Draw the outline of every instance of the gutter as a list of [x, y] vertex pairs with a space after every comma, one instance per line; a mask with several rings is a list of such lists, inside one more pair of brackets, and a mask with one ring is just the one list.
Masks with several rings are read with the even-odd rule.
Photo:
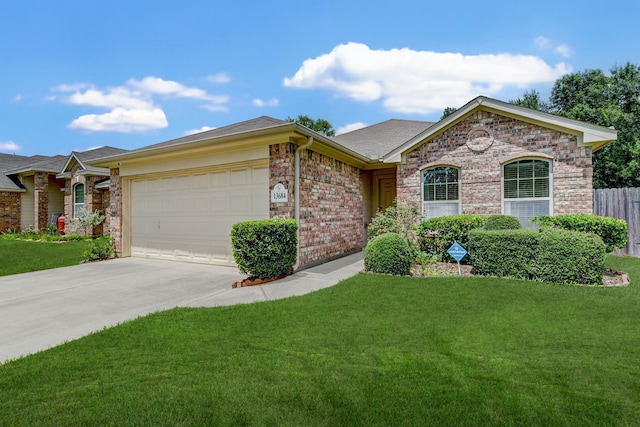
[[309, 136], [308, 140], [305, 144], [298, 146], [294, 154], [294, 219], [298, 225], [297, 234], [297, 253], [296, 262], [293, 268], [294, 272], [298, 270], [300, 263], [300, 151], [307, 149], [314, 143], [314, 136]]

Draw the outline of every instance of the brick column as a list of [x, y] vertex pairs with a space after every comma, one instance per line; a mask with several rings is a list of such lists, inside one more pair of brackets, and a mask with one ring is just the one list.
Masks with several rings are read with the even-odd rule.
[[36, 172], [34, 178], [34, 194], [35, 216], [35, 220], [34, 229], [42, 231], [46, 231], [49, 218], [49, 211], [48, 206], [49, 202], [48, 197], [48, 174], [43, 172]]
[[110, 182], [109, 231], [114, 243], [114, 249], [117, 255], [118, 256], [122, 256], [122, 214], [123, 210], [122, 195], [122, 181], [119, 172], [119, 168], [112, 168], [110, 171]]

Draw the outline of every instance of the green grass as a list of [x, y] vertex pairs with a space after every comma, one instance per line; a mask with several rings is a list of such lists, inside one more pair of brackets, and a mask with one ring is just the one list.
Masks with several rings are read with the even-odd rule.
[[360, 274], [328, 289], [300, 297], [249, 305], [204, 309], [177, 309], [153, 314], [28, 357], [0, 365], [0, 425], [172, 425], [410, 426], [437, 425], [520, 425], [533, 426], [638, 425], [640, 411], [640, 259], [608, 257], [608, 266], [630, 273], [632, 285], [618, 288], [579, 287], [486, 278], [405, 278]]
[[90, 241], [46, 242], [40, 242], [29, 240], [17, 240], [4, 238], [0, 238], [0, 276], [54, 268], [78, 264], [84, 259], [83, 252], [91, 245]]

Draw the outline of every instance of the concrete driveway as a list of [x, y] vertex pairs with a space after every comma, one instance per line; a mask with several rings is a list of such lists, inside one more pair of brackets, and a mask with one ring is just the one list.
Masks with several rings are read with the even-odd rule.
[[50, 347], [103, 328], [156, 311], [190, 304], [203, 297], [230, 291], [232, 282], [242, 278], [236, 268], [134, 258], [125, 258], [10, 276], [0, 277], [0, 362]]
[[10, 276], [0, 277], [0, 363], [55, 346], [90, 333], [146, 314], [179, 306], [184, 307], [218, 306], [269, 300], [303, 294], [335, 284], [340, 280], [357, 273], [362, 267], [362, 253], [353, 255], [297, 273], [283, 279], [260, 286], [232, 289], [232, 282], [244, 278], [236, 268], [170, 261], [135, 258], [125, 258]]

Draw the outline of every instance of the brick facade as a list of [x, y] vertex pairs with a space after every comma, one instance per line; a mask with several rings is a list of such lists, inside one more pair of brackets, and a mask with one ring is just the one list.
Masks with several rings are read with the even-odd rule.
[[[421, 169], [429, 165], [452, 165], [460, 167], [461, 203], [461, 213], [502, 214], [501, 172], [503, 164], [520, 158], [541, 155], [553, 162], [553, 214], [578, 213], [592, 213], [592, 168], [590, 147], [578, 147], [576, 136], [517, 120], [487, 111], [477, 111], [407, 154], [404, 162], [397, 167], [397, 199], [415, 203], [421, 201]], [[492, 144], [487, 148], [474, 146], [474, 136], [481, 136], [478, 141]]]
[[[322, 260], [360, 249], [364, 246], [365, 236], [363, 212], [363, 195], [361, 173], [360, 169], [325, 155], [307, 149], [300, 153], [300, 261], [302, 265]], [[279, 144], [270, 146], [270, 187], [281, 182], [289, 191], [289, 203], [271, 203], [270, 208], [271, 217], [294, 217], [294, 169], [293, 160], [296, 147], [292, 144]]]
[[[71, 219], [75, 218], [74, 205], [74, 197], [75, 187], [79, 184], [84, 185], [84, 209], [91, 212], [99, 211], [106, 216], [108, 216], [106, 212], [103, 199], [107, 193], [107, 204], [108, 202], [108, 195], [107, 191], [96, 188], [96, 184], [106, 179], [104, 176], [97, 176], [78, 174], [82, 170], [77, 162], [71, 169], [71, 178], [66, 180], [65, 184], [64, 209], [64, 213], [67, 225]], [[107, 231], [108, 217], [103, 222], [92, 230], [92, 234], [102, 234]]]
[[17, 192], [0, 192], [0, 233], [9, 230], [19, 231], [21, 228], [21, 209], [20, 205], [21, 199], [21, 193]]

